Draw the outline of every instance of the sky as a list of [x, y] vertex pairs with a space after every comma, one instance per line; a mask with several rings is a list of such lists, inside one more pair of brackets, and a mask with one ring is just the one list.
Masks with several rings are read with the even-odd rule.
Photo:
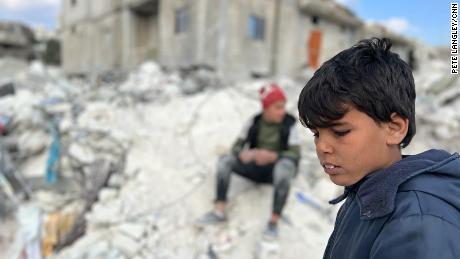
[[19, 21], [30, 25], [34, 27], [43, 27], [48, 29], [52, 29], [56, 28], [57, 24], [60, 5], [61, 0], [0, 0], [0, 20]]
[[[442, 0], [387, 0], [383, 1], [379, 0], [335, 0], [348, 7], [358, 15], [361, 19], [379, 23], [399, 33], [420, 39], [432, 45], [448, 45], [450, 34], [450, 1]], [[50, 29], [56, 28], [61, 0], [0, 0], [0, 20], [9, 20], [20, 21], [35, 27], [42, 27]]]
[[396, 32], [423, 40], [423, 41], [432, 45], [450, 45], [450, 5], [451, 1], [441, 0], [387, 0], [383, 1], [359, 0], [336, 0], [348, 7], [353, 11], [362, 19], [366, 21], [371, 21], [379, 23], [391, 29]]

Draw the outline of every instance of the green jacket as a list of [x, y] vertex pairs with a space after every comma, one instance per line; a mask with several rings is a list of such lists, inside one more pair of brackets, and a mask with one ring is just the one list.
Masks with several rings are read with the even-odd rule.
[[232, 152], [237, 156], [245, 147], [267, 149], [278, 153], [280, 158], [287, 158], [293, 160], [297, 163], [300, 158], [300, 144], [296, 124], [297, 120], [291, 115], [287, 114], [281, 123], [269, 123], [264, 120], [261, 114], [258, 114], [246, 123], [232, 148]]

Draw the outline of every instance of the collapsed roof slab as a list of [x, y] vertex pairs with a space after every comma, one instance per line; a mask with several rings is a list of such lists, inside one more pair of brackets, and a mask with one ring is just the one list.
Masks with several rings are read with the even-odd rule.
[[345, 7], [338, 4], [333, 1], [303, 0], [299, 0], [298, 4], [301, 11], [306, 14], [319, 16], [324, 19], [332, 21], [340, 24], [347, 25], [353, 27], [358, 27], [364, 23], [350, 10]]

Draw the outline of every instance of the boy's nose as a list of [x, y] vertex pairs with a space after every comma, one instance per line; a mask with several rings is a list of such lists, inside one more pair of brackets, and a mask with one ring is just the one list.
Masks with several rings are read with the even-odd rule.
[[319, 137], [316, 142], [316, 149], [317, 153], [333, 153], [334, 150], [332, 145], [330, 145], [326, 140], [325, 142], [324, 138]]

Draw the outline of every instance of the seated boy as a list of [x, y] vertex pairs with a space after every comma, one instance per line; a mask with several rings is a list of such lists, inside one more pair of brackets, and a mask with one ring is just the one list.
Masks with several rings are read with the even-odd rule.
[[285, 112], [286, 97], [282, 89], [276, 83], [263, 87], [260, 92], [263, 111], [254, 117], [246, 124], [233, 146], [231, 154], [221, 157], [217, 166], [217, 179], [215, 208], [198, 221], [199, 224], [211, 224], [226, 221], [225, 209], [230, 181], [230, 177], [233, 172], [257, 183], [272, 183], [274, 188], [272, 214], [263, 236], [275, 239], [278, 235], [277, 223], [280, 217], [288, 196], [291, 180], [294, 176], [297, 169], [297, 164], [300, 157], [300, 148], [296, 126], [296, 119]]
[[460, 162], [459, 155], [440, 150], [429, 150], [418, 155], [402, 156], [400, 150], [408, 145], [416, 132], [415, 117], [415, 87], [410, 67], [394, 53], [390, 51], [391, 43], [386, 39], [373, 38], [361, 41], [356, 45], [341, 52], [321, 66], [303, 89], [299, 98], [298, 106], [301, 123], [313, 132], [318, 159], [333, 183], [345, 187], [345, 194], [330, 202], [334, 205], [347, 198], [338, 213], [335, 226], [325, 251], [324, 258], [357, 259], [369, 258], [374, 259], [460, 259]]

